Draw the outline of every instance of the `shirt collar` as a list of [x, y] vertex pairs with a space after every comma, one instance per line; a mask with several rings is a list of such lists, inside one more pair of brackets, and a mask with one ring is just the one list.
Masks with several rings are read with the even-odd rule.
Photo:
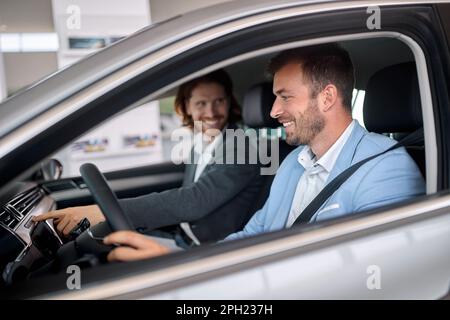
[[327, 151], [320, 159], [316, 161], [316, 157], [313, 153], [310, 147], [307, 144], [298, 155], [298, 162], [306, 169], [313, 167], [320, 166], [324, 169], [329, 173], [330, 173], [334, 166], [341, 151], [348, 139], [355, 125], [355, 120], [353, 120], [344, 131], [337, 140]]

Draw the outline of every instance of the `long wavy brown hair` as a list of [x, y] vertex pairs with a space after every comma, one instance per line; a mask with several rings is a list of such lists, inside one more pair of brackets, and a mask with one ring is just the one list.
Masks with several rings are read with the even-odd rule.
[[222, 86], [229, 102], [230, 108], [229, 112], [228, 123], [235, 123], [241, 120], [241, 108], [233, 94], [233, 88], [231, 79], [227, 73], [223, 69], [219, 69], [203, 76], [196, 78], [181, 85], [178, 90], [175, 100], [175, 110], [182, 118], [182, 124], [192, 129], [194, 125], [194, 122], [192, 118], [187, 112], [187, 105], [193, 91], [199, 84], [212, 83], [216, 83]]

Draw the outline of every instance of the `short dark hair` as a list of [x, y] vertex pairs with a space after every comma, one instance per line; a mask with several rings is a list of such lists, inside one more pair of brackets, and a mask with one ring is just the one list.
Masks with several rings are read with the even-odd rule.
[[241, 120], [241, 108], [233, 94], [233, 88], [232, 81], [227, 72], [222, 69], [220, 69], [191, 80], [181, 85], [178, 90], [175, 100], [175, 110], [182, 118], [183, 125], [193, 129], [194, 123], [192, 117], [187, 112], [187, 105], [188, 101], [191, 97], [192, 92], [199, 84], [216, 83], [223, 87], [228, 100], [230, 104], [230, 107], [228, 119], [228, 123], [235, 123]]
[[329, 83], [335, 85], [342, 98], [342, 103], [351, 114], [352, 95], [355, 82], [354, 70], [353, 65], [348, 52], [336, 44], [319, 45], [297, 48], [284, 51], [280, 53], [271, 60], [268, 67], [269, 72], [273, 75], [288, 63], [297, 62], [301, 67], [305, 80], [310, 83], [311, 95], [314, 99]]

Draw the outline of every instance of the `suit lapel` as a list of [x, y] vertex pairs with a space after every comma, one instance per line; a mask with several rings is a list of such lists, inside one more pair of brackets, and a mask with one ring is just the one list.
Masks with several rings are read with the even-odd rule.
[[[291, 168], [288, 172], [289, 177], [283, 191], [283, 194], [281, 204], [279, 208], [278, 213], [275, 217], [274, 227], [277, 229], [282, 228], [285, 226], [288, 218], [298, 184], [300, 181], [300, 179], [304, 172], [304, 168], [296, 159]], [[299, 149], [297, 155], [300, 153], [301, 149]]]
[[[222, 162], [217, 162], [220, 163], [224, 163], [224, 162], [226, 158], [225, 151], [226, 153], [226, 146], [224, 145], [226, 141], [227, 137], [226, 133], [226, 129], [230, 129], [234, 130], [238, 128], [236, 124], [234, 123], [230, 123], [232, 124], [228, 124], [228, 125], [223, 133], [221, 141], [215, 146], [213, 153], [213, 158], [214, 160], [206, 166], [202, 172], [199, 177], [200, 177], [208, 171], [212, 165], [216, 164], [214, 163], [218, 160], [218, 156], [222, 158]], [[222, 152], [223, 154], [221, 155], [216, 152]], [[195, 170], [194, 168], [194, 173], [193, 178], [195, 174]], [[237, 149], [236, 147], [235, 150]]]
[[330, 174], [327, 180], [327, 184], [343, 171], [349, 167], [352, 163], [358, 145], [361, 140], [366, 133], [366, 130], [361, 126], [359, 124], [355, 119], [356, 122], [352, 132], [349, 138], [342, 149]]
[[190, 159], [191, 159], [193, 163], [190, 163], [186, 164], [184, 176], [183, 181], [183, 186], [186, 186], [192, 184], [194, 181], [195, 173], [197, 166], [197, 158], [193, 147], [191, 150], [191, 155]]
[[[274, 230], [283, 229], [287, 221], [297, 186], [304, 171], [304, 167], [297, 162], [296, 160], [290, 167], [285, 170], [289, 176], [285, 178], [286, 184], [284, 187], [279, 208], [270, 227]], [[366, 133], [365, 129], [356, 122], [355, 126], [349, 138], [342, 149], [334, 166], [327, 180], [327, 183], [331, 181], [340, 173], [351, 165], [358, 144]], [[297, 156], [301, 152], [302, 148], [299, 148], [296, 153]]]

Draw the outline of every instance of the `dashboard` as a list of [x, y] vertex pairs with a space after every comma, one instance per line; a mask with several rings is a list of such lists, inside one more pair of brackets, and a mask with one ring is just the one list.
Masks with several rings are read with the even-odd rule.
[[40, 267], [52, 259], [63, 243], [55, 230], [51, 221], [48, 221], [36, 223], [32, 221], [33, 217], [55, 209], [56, 205], [55, 202], [44, 188], [34, 183], [16, 183], [9, 192], [0, 199], [0, 268], [1, 276], [0, 285], [10, 284], [24, 277], [30, 272]]

